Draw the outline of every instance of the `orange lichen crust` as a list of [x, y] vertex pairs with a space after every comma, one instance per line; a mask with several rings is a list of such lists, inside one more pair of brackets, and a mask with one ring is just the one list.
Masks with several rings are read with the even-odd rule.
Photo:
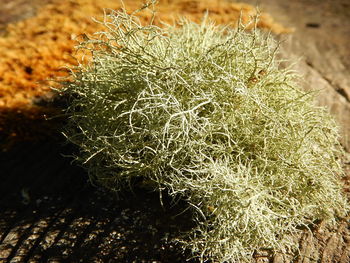
[[[102, 19], [104, 8], [119, 9], [124, 5], [127, 10], [135, 10], [143, 6], [143, 1], [137, 0], [126, 0], [122, 2], [114, 0], [103, 0], [99, 1], [89, 0], [53, 0], [48, 4], [43, 6], [35, 16], [7, 26], [5, 35], [0, 38], [0, 126], [2, 130], [7, 129], [2, 121], [10, 119], [3, 115], [12, 110], [30, 118], [40, 118], [44, 109], [32, 104], [33, 98], [40, 96], [49, 91], [52, 86], [58, 86], [51, 80], [66, 75], [65, 67], [76, 64], [74, 47], [77, 43], [75, 38], [83, 33], [91, 34], [99, 30], [101, 25], [93, 21], [92, 17]], [[181, 17], [185, 17], [198, 22], [203, 16], [208, 11], [209, 18], [218, 23], [236, 25], [241, 14], [242, 23], [247, 23], [257, 14], [257, 10], [250, 5], [239, 3], [234, 3], [223, 0], [160, 0], [155, 8], [156, 12], [155, 24], [161, 25], [160, 20], [169, 23], [173, 23]], [[267, 29], [278, 34], [291, 32], [290, 30], [275, 22], [270, 15], [261, 12], [258, 27]], [[145, 11], [139, 14], [142, 21], [149, 21], [153, 13]], [[11, 132], [11, 134], [18, 134], [18, 132]]]

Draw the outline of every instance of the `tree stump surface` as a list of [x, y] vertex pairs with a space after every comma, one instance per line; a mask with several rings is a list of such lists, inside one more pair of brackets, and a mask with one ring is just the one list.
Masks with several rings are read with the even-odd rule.
[[[189, 254], [182, 251], [180, 246], [176, 241], [191, 225], [188, 213], [175, 217], [183, 208], [183, 204], [172, 205], [165, 197], [165, 207], [160, 207], [158, 194], [141, 191], [134, 194], [125, 193], [119, 199], [88, 183], [86, 173], [61, 154], [69, 154], [74, 150], [61, 144], [62, 139], [57, 141], [36, 143], [24, 143], [7, 152], [0, 153], [2, 170], [0, 177], [0, 262], [173, 262], [184, 262]], [[299, 62], [295, 68], [303, 76], [302, 83], [306, 89], [319, 90], [318, 103], [328, 107], [341, 125], [342, 143], [346, 149], [350, 151], [350, 2], [346, 0], [295, 0], [291, 1], [261, 0], [258, 3], [262, 11], [266, 11], [282, 24], [296, 28], [293, 34], [280, 36], [284, 58], [293, 60], [298, 58]], [[327, 263], [335, 262], [346, 263], [350, 262], [350, 227], [349, 218], [343, 218], [336, 227], [330, 227], [321, 222], [312, 230], [304, 230], [299, 238], [299, 252], [292, 254], [278, 252], [274, 255], [258, 253], [255, 262], [287, 263], [291, 262], [306, 263], [318, 262]], [[0, 12], [0, 32], [4, 23], [18, 21], [34, 14], [36, 8], [50, 0], [41, 0], [30, 1], [31, 6], [20, 0], [2, 0]], [[346, 173], [345, 181], [345, 191], [349, 194], [350, 170], [350, 157], [343, 162]], [[251, 4], [257, 4], [256, 0], [246, 0]]]
[[[322, 106], [326, 106], [335, 117], [340, 126], [342, 144], [348, 153], [350, 149], [350, 50], [349, 46], [350, 38], [350, 2], [346, 0], [325, 0], [321, 1], [311, 0], [296, 0], [290, 1], [268, 0], [253, 1], [247, 0], [249, 4], [258, 4], [261, 10], [270, 13], [274, 18], [285, 26], [294, 28], [295, 32], [288, 36], [280, 36], [283, 57], [292, 61], [298, 61], [294, 68], [301, 77], [301, 84], [307, 90], [318, 90], [317, 103]], [[296, 262], [300, 263], [325, 262], [339, 262], [343, 263], [350, 262], [350, 225], [349, 218], [341, 220], [340, 225], [332, 229], [321, 223], [318, 227], [311, 232], [305, 231], [300, 238], [300, 254], [295, 257], [281, 254], [274, 256], [273, 263], [279, 263]], [[346, 175], [344, 179], [346, 191], [349, 194], [350, 168], [350, 159], [344, 160], [344, 167]]]

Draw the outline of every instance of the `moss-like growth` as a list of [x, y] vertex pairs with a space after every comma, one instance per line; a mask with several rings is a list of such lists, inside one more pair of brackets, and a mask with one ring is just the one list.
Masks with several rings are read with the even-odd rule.
[[65, 133], [69, 140], [80, 147], [81, 153], [75, 158], [86, 167], [92, 180], [108, 188], [117, 190], [132, 185], [134, 181], [142, 180], [158, 190], [167, 190], [171, 196], [182, 196], [195, 211], [197, 226], [184, 242], [198, 258], [210, 258], [214, 262], [232, 262], [250, 260], [255, 251], [264, 248], [283, 250], [294, 247], [292, 239], [299, 226], [308, 226], [316, 220], [326, 219], [334, 222], [335, 216], [345, 214], [346, 201], [342, 194], [339, 178], [342, 172], [338, 159], [341, 149], [338, 143], [337, 125], [325, 109], [317, 107], [312, 103], [313, 96], [299, 89], [293, 73], [286, 69], [280, 69], [275, 54], [277, 49], [275, 41], [256, 30], [248, 33], [241, 28], [237, 29], [218, 27], [206, 21], [200, 24], [185, 21], [178, 27], [169, 26], [164, 29], [151, 25], [144, 26], [134, 17], [122, 12], [111, 12], [103, 22], [106, 30], [97, 34], [96, 38], [82, 43], [81, 47], [92, 52], [92, 59], [88, 65], [82, 65], [73, 73], [74, 81], [66, 85], [62, 92], [70, 95], [69, 124]]

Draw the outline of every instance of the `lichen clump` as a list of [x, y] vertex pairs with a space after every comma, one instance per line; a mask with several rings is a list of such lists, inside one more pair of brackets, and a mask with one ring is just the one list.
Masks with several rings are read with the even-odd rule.
[[[126, 0], [122, 2], [117, 0], [50, 0], [48, 4], [43, 5], [35, 16], [7, 26], [4, 34], [0, 31], [0, 54], [1, 58], [0, 69], [0, 111], [5, 108], [20, 108], [25, 111], [25, 106], [31, 106], [33, 97], [42, 95], [49, 91], [51, 86], [56, 84], [48, 81], [56, 77], [66, 75], [62, 68], [68, 65], [71, 66], [77, 64], [73, 58], [74, 52], [75, 38], [83, 33], [90, 34], [101, 29], [101, 25], [92, 21], [91, 17], [100, 17], [104, 8], [118, 9], [125, 5], [129, 11], [139, 7], [145, 1], [139, 0]], [[172, 22], [180, 16], [185, 16], [192, 20], [198, 20], [207, 10], [210, 17], [218, 23], [236, 23], [240, 15], [244, 21], [249, 21], [249, 17], [256, 14], [257, 10], [253, 6], [242, 3], [233, 3], [229, 1], [215, 0], [161, 0], [157, 6], [159, 13], [154, 21], [160, 26], [160, 21]], [[289, 33], [293, 30], [285, 27], [278, 23], [268, 13], [261, 13], [262, 18], [257, 27], [272, 30], [276, 34]], [[148, 22], [151, 18], [150, 12], [139, 12], [140, 20]]]
[[119, 190], [141, 181], [160, 191], [168, 191], [169, 195], [185, 199], [193, 210], [197, 226], [183, 239], [184, 247], [191, 248], [194, 255], [204, 260], [209, 258], [214, 262], [251, 261], [254, 251], [262, 248], [283, 251], [293, 248], [293, 237], [301, 226], [308, 226], [316, 220], [334, 220], [336, 216], [344, 214], [346, 203], [338, 180], [342, 172], [337, 159], [341, 151], [338, 142], [337, 125], [325, 109], [317, 107], [312, 102], [314, 96], [299, 89], [293, 73], [287, 69], [281, 69], [276, 55], [277, 45], [273, 39], [257, 31], [247, 32], [241, 26], [237, 29], [217, 26], [205, 20], [199, 24], [185, 20], [177, 26], [168, 26], [163, 29], [151, 24], [142, 25], [136, 17], [128, 15], [124, 12], [110, 12], [102, 23], [106, 30], [96, 34], [94, 39], [88, 39], [79, 45], [92, 59], [72, 71], [75, 80], [66, 84], [61, 92], [69, 97], [68, 115], [69, 121], [65, 134], [69, 140], [80, 147], [81, 151], [76, 157], [87, 169], [92, 180], [110, 189]]
[[[76, 65], [74, 49], [76, 39], [83, 33], [88, 35], [101, 30], [101, 25], [92, 21], [91, 17], [101, 17], [103, 8], [119, 9], [124, 5], [129, 10], [135, 10], [145, 2], [141, 0], [52, 0], [23, 2], [23, 6], [31, 6], [40, 5], [36, 15], [4, 27], [6, 32], [2, 32], [1, 21], [1, 11], [7, 12], [0, 9], [0, 55], [1, 59], [0, 68], [0, 137], [9, 145], [15, 142], [26, 140], [35, 140], [40, 138], [39, 134], [46, 138], [52, 135], [53, 125], [48, 129], [44, 115], [51, 117], [56, 113], [56, 108], [39, 106], [34, 103], [37, 97], [45, 97], [52, 87], [59, 87], [58, 83], [50, 80], [67, 75], [63, 67]], [[218, 23], [227, 24], [236, 24], [240, 16], [243, 22], [248, 22], [250, 17], [257, 14], [256, 7], [246, 4], [223, 0], [161, 0], [157, 5], [157, 13], [154, 23], [162, 27], [161, 21], [171, 23], [177, 20], [179, 16], [184, 16], [193, 21], [199, 21], [204, 12], [208, 12], [209, 17]], [[261, 18], [257, 26], [271, 31], [278, 34], [293, 32], [291, 28], [287, 28], [275, 21], [272, 16], [266, 13], [261, 13]], [[150, 21], [151, 13], [141, 11], [138, 15], [141, 21]], [[10, 17], [18, 12], [9, 9]], [[20, 12], [25, 17], [24, 11], [20, 8]]]

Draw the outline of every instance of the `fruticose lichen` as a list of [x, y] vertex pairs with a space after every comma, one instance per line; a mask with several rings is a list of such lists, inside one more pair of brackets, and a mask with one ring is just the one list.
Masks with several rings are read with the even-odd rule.
[[[88, 35], [100, 30], [102, 25], [92, 21], [90, 17], [103, 17], [102, 8], [119, 9], [123, 6], [128, 10], [134, 10], [141, 6], [145, 1], [141, 0], [125, 0], [121, 1], [111, 0], [42, 0], [40, 1], [27, 1], [21, 5], [16, 2], [4, 6], [0, 11], [0, 136], [2, 140], [1, 147], [10, 149], [14, 143], [29, 140], [42, 140], [52, 136], [55, 126], [60, 125], [56, 118], [49, 124], [43, 116], [51, 117], [57, 115], [57, 108], [51, 105], [37, 105], [38, 98], [50, 98], [50, 87], [60, 88], [60, 84], [52, 80], [61, 77], [67, 76], [67, 72], [61, 68], [76, 65], [75, 52], [76, 39], [83, 33]], [[198, 21], [207, 10], [209, 18], [220, 24], [236, 24], [240, 16], [243, 23], [248, 22], [250, 17], [255, 15], [258, 11], [255, 7], [247, 4], [224, 0], [160, 0], [157, 5], [157, 13], [154, 23], [162, 27], [161, 21], [170, 23], [183, 16], [193, 21]], [[290, 33], [294, 31], [278, 23], [268, 13], [261, 13], [257, 27], [271, 31], [277, 34]], [[141, 21], [150, 21], [152, 13], [143, 10], [137, 14]], [[5, 25], [8, 18], [15, 17], [20, 14], [23, 20]], [[3, 18], [2, 13], [6, 14], [6, 8], [13, 7]], [[39, 7], [37, 11], [33, 12], [35, 6]], [[28, 8], [33, 10], [28, 13]]]
[[61, 92], [69, 97], [68, 117], [70, 122], [64, 132], [69, 141], [79, 146], [81, 151], [75, 158], [87, 169], [92, 180], [103, 186], [117, 191], [141, 181], [153, 186], [154, 190], [167, 191], [171, 197], [183, 197], [193, 209], [197, 227], [182, 240], [184, 247], [192, 249], [193, 254], [203, 260], [209, 259], [213, 262], [232, 262], [251, 261], [254, 252], [262, 248], [277, 251], [285, 251], [295, 248], [293, 237], [298, 233], [301, 226], [308, 227], [317, 220], [335, 221], [336, 216], [345, 214], [346, 204], [339, 181], [342, 172], [338, 159], [342, 152], [338, 139], [337, 125], [327, 111], [313, 104], [313, 94], [302, 91], [298, 86], [295, 75], [291, 70], [281, 68], [276, 57], [277, 45], [273, 38], [256, 30], [247, 33], [242, 26], [237, 29], [216, 26], [205, 19], [199, 24], [185, 20], [177, 26], [166, 26], [162, 29], [151, 24], [142, 25], [135, 16], [111, 11], [102, 23], [106, 29], [78, 46], [86, 52], [88, 60], [72, 71], [73, 81], [67, 83]]

